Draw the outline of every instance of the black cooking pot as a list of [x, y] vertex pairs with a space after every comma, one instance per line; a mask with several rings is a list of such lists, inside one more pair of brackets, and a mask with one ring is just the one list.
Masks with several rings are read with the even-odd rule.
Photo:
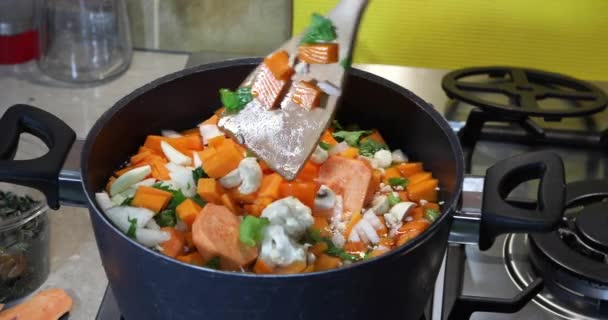
[[[187, 129], [195, 126], [219, 107], [218, 90], [223, 87], [234, 88], [259, 63], [260, 59], [243, 59], [200, 66], [171, 74], [142, 87], [119, 101], [98, 120], [88, 135], [82, 156], [81, 176], [103, 265], [119, 307], [126, 319], [419, 319], [430, 295], [443, 258], [454, 213], [458, 210], [463, 180], [463, 155], [457, 138], [444, 118], [427, 103], [409, 91], [380, 77], [355, 69], [350, 71], [341, 109], [336, 117], [343, 123], [356, 123], [366, 128], [379, 128], [390, 147], [403, 149], [411, 159], [422, 161], [440, 182], [442, 206], [442, 215], [428, 230], [405, 245], [383, 256], [330, 271], [290, 275], [261, 275], [217, 271], [182, 263], [146, 248], [130, 239], [111, 224], [95, 201], [94, 193], [103, 189], [108, 178], [141, 144], [146, 136], [162, 129]], [[480, 228], [480, 248], [488, 248], [497, 234], [510, 232], [546, 231], [555, 228], [562, 214], [565, 192], [563, 166], [560, 158], [550, 153], [531, 153], [504, 161], [488, 170], [485, 182], [483, 205], [484, 214]], [[43, 188], [51, 207], [58, 207], [57, 174], [73, 137], [71, 130], [49, 114], [27, 106], [15, 106], [1, 119], [0, 152], [0, 177], [4, 180]], [[45, 160], [10, 161], [21, 131], [29, 131], [41, 137], [49, 146], [51, 156]], [[517, 206], [505, 200], [511, 190], [524, 181], [541, 178], [537, 205]]]

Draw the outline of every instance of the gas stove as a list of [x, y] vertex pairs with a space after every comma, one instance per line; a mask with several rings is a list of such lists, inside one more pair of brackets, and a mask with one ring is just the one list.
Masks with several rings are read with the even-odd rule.
[[[500, 67], [461, 69], [448, 73], [444, 71], [385, 66], [363, 65], [355, 67], [384, 76], [412, 90], [431, 103], [443, 114], [460, 137], [466, 159], [468, 175], [464, 183], [461, 213], [456, 216], [442, 267], [423, 319], [435, 320], [452, 319], [552, 319], [608, 319], [608, 237], [605, 231], [608, 224], [608, 114], [605, 108], [608, 102], [604, 91], [608, 92], [608, 83], [588, 83], [557, 74], [528, 69]], [[524, 234], [500, 236], [488, 251], [479, 251], [473, 220], [479, 219], [481, 204], [481, 190], [486, 169], [500, 160], [519, 154], [538, 150], [551, 150], [562, 157], [566, 170], [568, 209], [558, 231], [548, 234]], [[533, 181], [517, 187], [508, 198], [522, 205], [534, 202], [538, 185]], [[111, 290], [108, 287], [96, 319], [122, 319]], [[207, 63], [221, 58], [202, 53], [192, 55], [186, 67]]]

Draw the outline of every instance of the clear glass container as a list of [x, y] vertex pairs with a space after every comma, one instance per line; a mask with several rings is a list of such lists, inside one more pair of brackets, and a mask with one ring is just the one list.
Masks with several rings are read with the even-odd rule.
[[6, 303], [27, 296], [41, 286], [48, 276], [50, 269], [49, 242], [49, 227], [48, 208], [42, 194], [37, 190], [5, 183], [0, 183], [0, 303]]
[[124, 72], [129, 66], [132, 55], [132, 49], [127, 12], [124, 0], [41, 0], [36, 17], [39, 35], [40, 56], [38, 62], [39, 69], [49, 76], [56, 79], [69, 82], [95, 82], [110, 79]]

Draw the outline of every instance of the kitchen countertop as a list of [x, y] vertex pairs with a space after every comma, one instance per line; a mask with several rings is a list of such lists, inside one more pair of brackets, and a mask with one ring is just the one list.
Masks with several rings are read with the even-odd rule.
[[[11, 105], [19, 103], [31, 104], [53, 113], [62, 119], [76, 131], [78, 138], [83, 139], [98, 117], [122, 97], [144, 84], [159, 77], [184, 68], [188, 59], [188, 55], [135, 51], [131, 66], [126, 73], [111, 81], [97, 86], [89, 87], [65, 85], [44, 77], [37, 71], [34, 63], [14, 66], [0, 66], [0, 116]], [[73, 296], [75, 303], [69, 319], [94, 319], [97, 312], [107, 284], [107, 280], [103, 272], [87, 209], [64, 207], [59, 210], [51, 213], [51, 275], [41, 288], [60, 287], [65, 289]], [[445, 70], [440, 70], [382, 65], [355, 65], [355, 67], [381, 76], [409, 89], [440, 109], [445, 108], [447, 99], [440, 85]], [[46, 148], [36, 139], [27, 134], [22, 137], [17, 157], [21, 159], [40, 156]], [[208, 60], [219, 60], [218, 55], [210, 55]], [[605, 83], [603, 89], [608, 87]]]

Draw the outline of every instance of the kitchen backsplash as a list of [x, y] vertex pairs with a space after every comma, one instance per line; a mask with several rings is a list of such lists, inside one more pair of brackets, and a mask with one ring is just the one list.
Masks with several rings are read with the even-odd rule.
[[256, 55], [263, 55], [274, 49], [291, 36], [292, 24], [292, 0], [127, 0], [133, 43], [136, 48], [154, 49], [185, 52], [210, 51], [240, 53]]

